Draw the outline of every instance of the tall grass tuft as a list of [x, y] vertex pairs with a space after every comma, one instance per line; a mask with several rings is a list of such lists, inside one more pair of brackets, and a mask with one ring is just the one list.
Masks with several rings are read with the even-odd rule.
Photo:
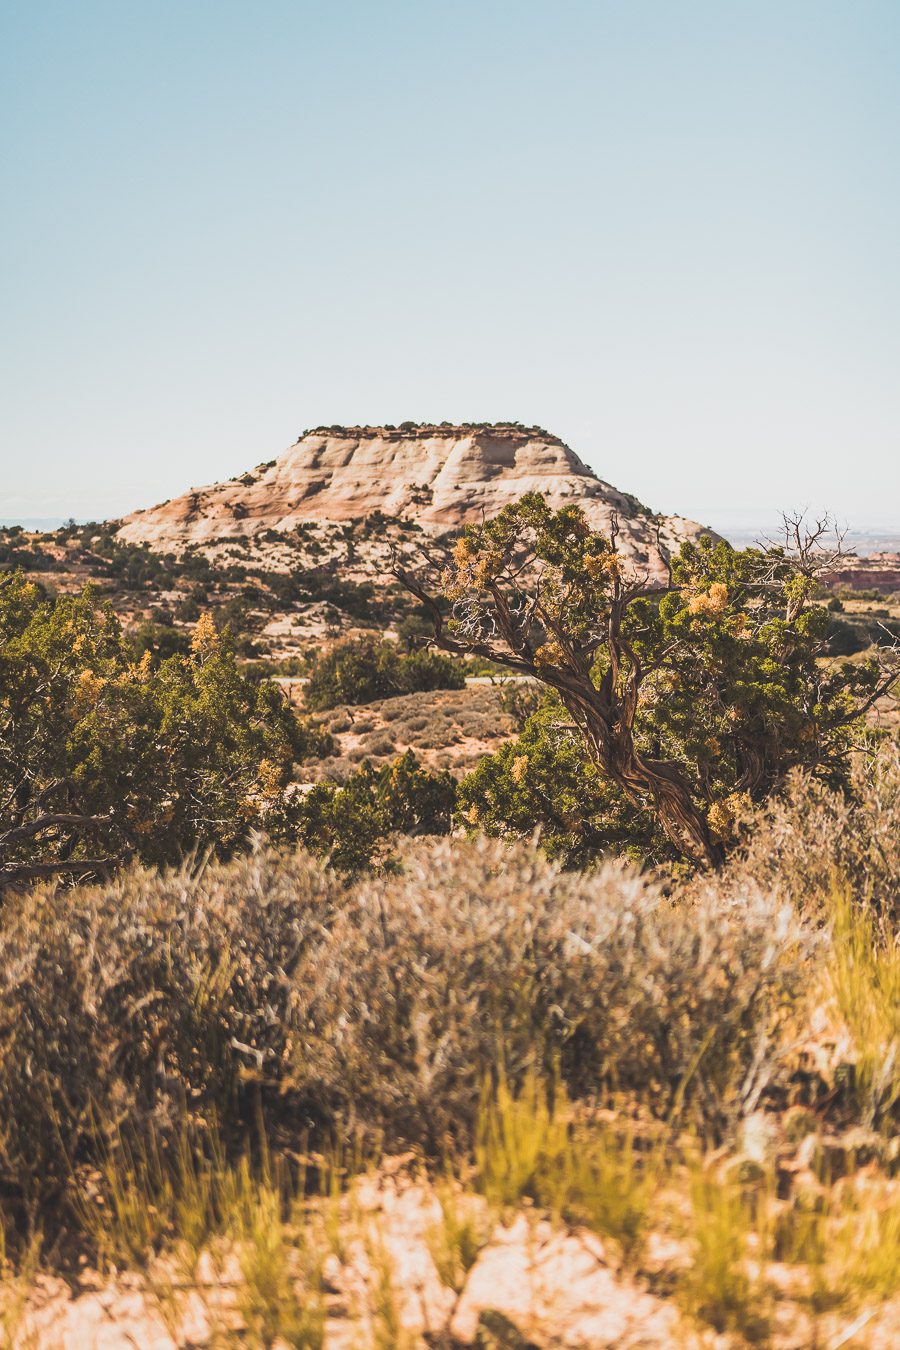
[[287, 1199], [287, 1188], [268, 1169], [261, 1179], [253, 1176], [246, 1160], [230, 1177], [230, 1212], [227, 1217], [228, 1231], [235, 1244], [242, 1279], [237, 1302], [243, 1328], [242, 1343], [256, 1350], [269, 1350], [278, 1343], [302, 1350], [319, 1350], [324, 1344], [326, 1315], [323, 1297], [322, 1259], [298, 1198]]
[[479, 1120], [476, 1160], [480, 1188], [492, 1206], [501, 1210], [529, 1201], [565, 1222], [580, 1224], [616, 1241], [626, 1264], [637, 1264], [650, 1228], [665, 1169], [662, 1143], [640, 1149], [632, 1125], [617, 1126], [578, 1116], [560, 1086], [553, 1087], [532, 1071], [526, 1077], [519, 1093], [514, 1093], [502, 1075], [495, 1089], [486, 1092]]
[[835, 883], [832, 888], [832, 943], [829, 971], [836, 1002], [856, 1046], [856, 1083], [869, 1122], [886, 1117], [900, 1098], [900, 931], [886, 913], [877, 920], [871, 905], [855, 902], [846, 885]]
[[457, 1294], [461, 1293], [467, 1278], [489, 1236], [489, 1224], [485, 1216], [473, 1203], [473, 1197], [464, 1195], [450, 1174], [435, 1184], [435, 1192], [440, 1210], [440, 1219], [429, 1228], [426, 1235], [429, 1250], [442, 1283]]
[[774, 1294], [765, 1273], [772, 1249], [768, 1220], [768, 1196], [748, 1195], [739, 1184], [708, 1175], [697, 1163], [691, 1179], [691, 1203], [688, 1235], [693, 1251], [691, 1267], [680, 1277], [676, 1296], [691, 1317], [714, 1328], [718, 1333], [738, 1333], [749, 1343], [766, 1343], [771, 1333]]

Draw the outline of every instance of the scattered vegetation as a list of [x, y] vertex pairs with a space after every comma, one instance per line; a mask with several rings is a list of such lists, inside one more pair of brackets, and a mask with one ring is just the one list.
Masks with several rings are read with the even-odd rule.
[[313, 717], [313, 723], [334, 740], [334, 752], [308, 764], [303, 770], [314, 780], [321, 778], [342, 782], [367, 759], [378, 768], [410, 748], [422, 764], [433, 771], [448, 768], [457, 777], [476, 766], [485, 752], [508, 740], [515, 728], [511, 715], [505, 709], [502, 689], [486, 683], [457, 690], [443, 690], [399, 696], [360, 707], [343, 706]]
[[212, 850], [225, 856], [247, 842], [252, 831], [284, 807], [294, 762], [328, 747], [319, 735], [297, 719], [274, 684], [249, 682], [240, 673], [230, 648], [207, 615], [196, 624], [189, 653], [154, 662], [148, 652], [135, 662], [115, 615], [88, 590], [79, 596], [48, 599], [19, 572], [0, 578], [0, 883], [30, 877], [97, 874], [132, 858], [159, 865], [177, 862], [185, 853]]

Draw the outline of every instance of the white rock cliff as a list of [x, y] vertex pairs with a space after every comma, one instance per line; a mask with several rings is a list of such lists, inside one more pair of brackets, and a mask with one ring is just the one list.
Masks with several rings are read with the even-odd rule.
[[177, 551], [191, 544], [212, 545], [230, 539], [250, 539], [266, 531], [288, 532], [309, 522], [347, 522], [379, 513], [414, 521], [430, 533], [441, 533], [490, 516], [528, 491], [539, 491], [554, 508], [577, 502], [594, 528], [608, 529], [614, 514], [619, 521], [619, 548], [636, 564], [658, 575], [664, 568], [663, 558], [686, 538], [696, 538], [705, 531], [697, 523], [675, 516], [654, 515], [633, 498], [598, 478], [563, 441], [543, 430], [511, 424], [421, 425], [406, 424], [402, 427], [330, 427], [306, 432], [281, 457], [231, 481], [193, 490], [165, 504], [127, 516], [119, 532], [122, 539]]

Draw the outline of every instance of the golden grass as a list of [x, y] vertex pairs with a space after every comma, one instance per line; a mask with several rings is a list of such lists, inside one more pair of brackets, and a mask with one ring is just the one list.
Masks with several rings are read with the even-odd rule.
[[322, 1254], [296, 1197], [285, 1216], [285, 1188], [268, 1175], [254, 1179], [246, 1162], [231, 1176], [231, 1198], [227, 1229], [234, 1242], [242, 1278], [236, 1303], [242, 1325], [242, 1343], [256, 1350], [268, 1350], [279, 1342], [301, 1350], [317, 1350], [324, 1345], [326, 1313], [323, 1299]]
[[[246, 1345], [263, 1350], [282, 1342], [300, 1350], [318, 1350], [324, 1343], [323, 1260], [329, 1249], [327, 1226], [321, 1215], [311, 1215], [304, 1192], [304, 1178], [271, 1158], [266, 1147], [256, 1168], [245, 1155], [235, 1165], [226, 1162], [215, 1131], [208, 1131], [199, 1142], [183, 1137], [171, 1155], [145, 1144], [129, 1148], [120, 1139], [110, 1153], [91, 1193], [81, 1199], [83, 1225], [93, 1236], [99, 1260], [105, 1268], [128, 1268], [143, 1275], [145, 1287], [168, 1330], [175, 1336], [184, 1314], [187, 1296], [193, 1291], [202, 1294], [216, 1345]], [[234, 1301], [222, 1300], [222, 1289], [234, 1288]], [[201, 1262], [207, 1257], [210, 1270], [201, 1278]]]
[[25, 1326], [25, 1313], [30, 1289], [39, 1266], [41, 1249], [41, 1238], [39, 1234], [34, 1235], [19, 1254], [17, 1261], [13, 1262], [8, 1255], [4, 1234], [4, 1225], [0, 1222], [0, 1350], [29, 1350], [35, 1341], [28, 1333]]
[[870, 907], [853, 899], [847, 887], [836, 883], [831, 895], [832, 937], [829, 976], [837, 1005], [855, 1044], [857, 1087], [872, 1119], [883, 1118], [900, 1099], [900, 933], [887, 918], [877, 921]]
[[577, 1117], [560, 1086], [553, 1089], [532, 1072], [528, 1074], [519, 1093], [515, 1095], [502, 1075], [495, 1090], [485, 1095], [479, 1120], [476, 1162], [480, 1188], [494, 1209], [510, 1208], [529, 1200], [559, 1220], [582, 1225], [617, 1242], [626, 1265], [637, 1263], [651, 1225], [664, 1171], [663, 1146], [655, 1144], [640, 1149], [632, 1125], [615, 1126]]
[[771, 1240], [768, 1221], [769, 1195], [747, 1193], [742, 1186], [705, 1173], [699, 1160], [690, 1170], [690, 1217], [687, 1234], [692, 1251], [692, 1263], [679, 1279], [676, 1295], [683, 1308], [697, 1321], [711, 1325], [718, 1333], [737, 1332], [752, 1344], [765, 1344], [770, 1336], [774, 1303], [773, 1291], [766, 1277], [766, 1266], [771, 1257]]
[[855, 1188], [837, 1212], [829, 1249], [836, 1268], [835, 1284], [847, 1300], [855, 1304], [871, 1300], [878, 1302], [888, 1300], [900, 1294], [900, 1193], [896, 1185], [889, 1187], [882, 1182], [862, 1189]]
[[466, 1196], [449, 1174], [435, 1185], [435, 1193], [440, 1209], [440, 1220], [431, 1226], [426, 1235], [429, 1249], [442, 1284], [459, 1294], [464, 1287], [468, 1274], [489, 1237], [489, 1224], [484, 1214], [473, 1205], [471, 1196]]

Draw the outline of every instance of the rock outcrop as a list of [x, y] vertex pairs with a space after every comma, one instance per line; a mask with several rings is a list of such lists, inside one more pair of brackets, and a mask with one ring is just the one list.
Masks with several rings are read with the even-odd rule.
[[663, 557], [685, 538], [697, 538], [703, 527], [680, 517], [654, 515], [634, 498], [598, 478], [562, 440], [541, 429], [501, 423], [318, 428], [303, 434], [282, 456], [231, 481], [193, 490], [160, 506], [132, 514], [121, 525], [120, 538], [177, 551], [191, 545], [211, 546], [227, 540], [252, 539], [268, 531], [285, 533], [315, 522], [349, 522], [377, 514], [414, 521], [429, 533], [442, 533], [490, 516], [528, 491], [540, 491], [553, 507], [577, 502], [595, 528], [608, 529], [614, 514], [619, 523], [621, 548], [635, 563], [657, 574], [663, 567]]
[[873, 589], [889, 593], [900, 593], [900, 552], [877, 552], [866, 557], [847, 558], [843, 564], [821, 578], [824, 584], [833, 588], [844, 588], [854, 591]]

